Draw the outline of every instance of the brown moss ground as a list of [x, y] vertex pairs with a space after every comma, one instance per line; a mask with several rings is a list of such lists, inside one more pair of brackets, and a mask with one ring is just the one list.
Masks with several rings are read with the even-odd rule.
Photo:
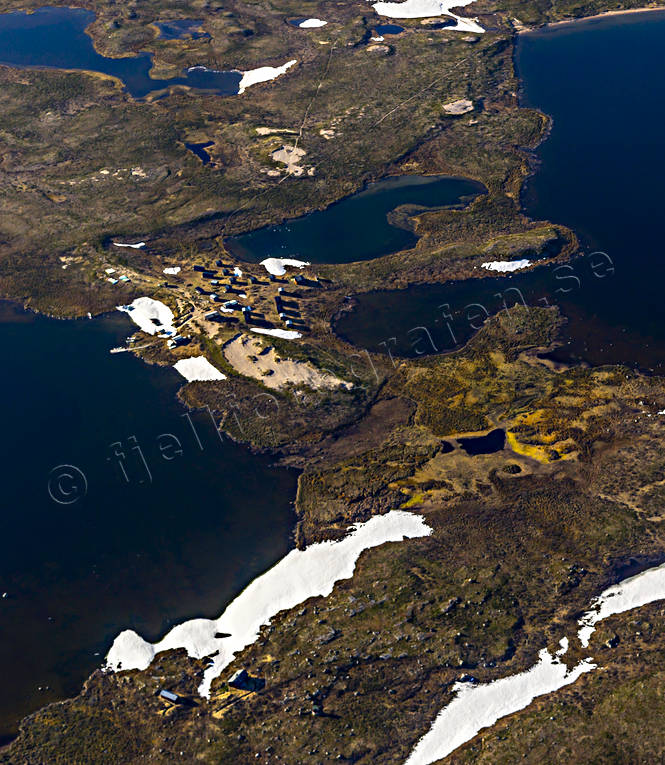
[[[387, 545], [364, 554], [352, 579], [339, 583], [329, 598], [316, 598], [278, 617], [224, 674], [242, 665], [267, 680], [266, 690], [227, 708], [224, 679], [213, 685], [212, 700], [165, 718], [154, 693], [163, 686], [191, 695], [200, 677], [202, 664], [173, 653], [161, 656], [148, 671], [94, 676], [78, 699], [49, 707], [24, 724], [24, 733], [4, 756], [4, 762], [104, 762], [109, 752], [119, 752], [120, 762], [165, 762], [185, 751], [184, 761], [289, 763], [346, 761], [400, 763], [449, 697], [452, 683], [467, 671], [482, 681], [516, 672], [534, 662], [539, 648], [556, 643], [563, 632], [574, 630], [576, 613], [606, 584], [613, 568], [629, 551], [647, 554], [662, 550], [661, 531], [616, 503], [596, 498], [560, 472], [554, 477], [502, 481], [494, 501], [464, 501], [432, 508], [425, 515], [435, 532], [428, 538]], [[311, 716], [314, 701], [322, 705], [324, 716]]]
[[[414, 222], [422, 239], [411, 261], [422, 270], [419, 279], [442, 279], [446, 265], [480, 254], [501, 234], [518, 234], [527, 238], [508, 247], [510, 253], [541, 247], [543, 229], [521, 218], [514, 200], [527, 168], [520, 148], [537, 142], [545, 123], [537, 113], [517, 109], [510, 34], [507, 27], [467, 42], [467, 35], [430, 34], [417, 23], [407, 22], [408, 32], [394, 41], [392, 55], [376, 58], [356, 44], [370, 27], [364, 2], [335, 7], [330, 46], [317, 44], [321, 35], [304, 33], [282, 23], [290, 7], [262, 4], [251, 10], [243, 6], [228, 12], [261, 20], [255, 34], [238, 43], [223, 25], [194, 57], [190, 41], [176, 41], [168, 50], [181, 50], [182, 63], [249, 67], [273, 62], [287, 50], [300, 64], [273, 83], [256, 86], [239, 97], [222, 98], [189, 92], [146, 103], [136, 103], [109, 80], [84, 74], [0, 69], [2, 87], [0, 128], [6, 148], [0, 173], [2, 199], [0, 258], [4, 295], [32, 299], [37, 307], [67, 314], [101, 310], [117, 302], [116, 290], [91, 278], [90, 269], [108, 258], [144, 273], [152, 269], [145, 253], [108, 251], [110, 236], [148, 238], [151, 254], [177, 260], [203, 248], [218, 247], [220, 233], [234, 233], [322, 207], [386, 172], [457, 172], [484, 181], [492, 193], [465, 216], [442, 212], [421, 216]], [[269, 154], [284, 138], [257, 135], [256, 126], [303, 129], [299, 143], [315, 176], [274, 180], [264, 173], [275, 166]], [[343, 290], [351, 277], [358, 287], [378, 285], [391, 270], [399, 280], [404, 261], [394, 258], [334, 274]], [[110, 11], [105, 5], [93, 6], [100, 14], [122, 15], [122, 25], [136, 26], [157, 15], [157, 5]], [[473, 114], [457, 120], [444, 115], [441, 104], [463, 94], [479, 105]], [[214, 140], [213, 166], [205, 167], [184, 148], [184, 140]], [[130, 53], [146, 44], [95, 33], [96, 39], [119, 42], [116, 52]], [[335, 136], [327, 141], [319, 131], [333, 128]], [[65, 271], [60, 257], [74, 257]], [[211, 19], [203, 7], [194, 16]], [[138, 166], [146, 176], [131, 174]]]
[[[647, 415], [665, 407], [663, 381], [618, 370], [550, 370], [524, 353], [553, 341], [558, 319], [545, 310], [499, 315], [461, 352], [432, 360], [407, 362], [398, 368], [368, 357], [353, 395], [311, 396], [301, 404], [291, 391], [278, 398], [274, 415], [260, 418], [255, 411], [266, 391], [256, 382], [230, 378], [227, 387], [190, 385], [182, 393], [188, 403], [212, 407], [229, 432], [259, 448], [278, 448], [289, 464], [301, 464], [319, 450], [318, 460], [301, 478], [298, 500], [301, 543], [339, 534], [345, 523], [401, 505], [423, 512], [435, 531], [430, 538], [383, 546], [363, 555], [354, 578], [338, 584], [332, 595], [280, 615], [235, 662], [267, 679], [266, 691], [225, 708], [224, 683], [218, 683], [211, 701], [166, 716], [153, 693], [164, 685], [193, 694], [203, 667], [179, 654], [169, 654], [144, 673], [93, 676], [79, 698], [37, 712], [0, 762], [208, 761], [213, 762], [399, 762], [450, 697], [451, 684], [466, 670], [485, 681], [521, 670], [574, 626], [576, 614], [611, 580], [616, 566], [631, 555], [656, 557], [663, 553], [661, 420]], [[8, 148], [0, 178], [7, 206], [0, 218], [0, 269], [6, 294], [31, 297], [39, 307], [70, 314], [116, 304], [118, 295], [94, 276], [108, 258], [137, 273], [138, 286], [156, 288], [158, 270], [145, 252], [111, 253], [105, 249], [108, 235], [152, 237], [151, 249], [161, 259], [219, 253], [217, 237], [325, 205], [388, 170], [451, 172], [481, 179], [490, 193], [466, 210], [421, 214], [412, 222], [421, 238], [412, 258], [415, 278], [432, 280], [467, 275], [480, 257], [537, 252], [566, 257], [575, 237], [555, 225], [524, 220], [515, 201], [528, 168], [521, 147], [533, 145], [543, 133], [543, 118], [516, 106], [508, 14], [537, 23], [572, 12], [601, 10], [601, 3], [485, 4], [497, 29], [478, 39], [429, 34], [412, 21], [388, 58], [370, 58], [363, 49], [346, 45], [364, 35], [366, 5], [338, 6], [343, 27], [335, 53], [302, 37], [301, 64], [294, 72], [237, 100], [180, 95], [136, 105], [107, 81], [78, 74], [2, 70], [0, 128]], [[616, 671], [582, 682], [605, 683], [571, 711], [570, 725], [589, 737], [590, 753], [626, 761], [660, 752], [660, 738], [638, 748], [630, 739], [643, 723], [625, 715], [626, 727], [611, 740], [612, 723], [633, 699], [652, 703], [654, 723], [661, 719], [656, 682], [639, 685], [641, 667], [660, 669], [660, 657], [644, 648], [643, 665], [629, 653], [619, 655]], [[257, 5], [255, 13], [239, 5], [220, 21], [214, 56], [203, 44], [161, 47], [157, 62], [164, 69], [187, 62], [242, 64], [234, 26], [256, 31], [243, 51], [249, 66], [274, 61], [291, 31], [276, 25], [276, 18], [296, 7]], [[354, 351], [332, 337], [328, 321], [350, 284], [359, 289], [407, 281], [403, 258], [327, 270], [333, 285], [311, 297], [307, 315], [313, 331], [300, 355], [348, 371]], [[318, 171], [313, 179], [276, 184], [261, 173], [273, 143], [256, 136], [255, 126], [298, 127], [318, 83], [301, 144]], [[507, 426], [514, 449], [480, 458], [445, 452], [440, 439], [500, 424]], [[159, 9], [147, 4], [143, 10], [128, 5], [107, 50], [120, 53], [147, 44], [137, 28]], [[509, 760], [542, 734], [542, 719], [526, 711], [519, 738], [493, 741], [494, 761]], [[191, 136], [214, 139], [219, 170], [203, 169], [181, 146]], [[455, 121], [442, 117], [440, 104], [462, 94], [482, 103], [476, 114]], [[111, 186], [92, 181], [102, 167], [132, 167], [144, 168], [146, 183], [120, 174]], [[382, 117], [436, 77], [443, 79], [379, 124]], [[604, 730], [592, 731], [586, 709], [609, 716]], [[100, 5], [98, 41], [115, 13]], [[552, 726], [547, 735], [564, 748], [563, 731]], [[209, 18], [204, 9], [182, 6], [187, 15]], [[332, 126], [339, 135], [327, 142], [318, 131]], [[324, 716], [311, 716], [313, 700], [323, 704]], [[196, 338], [213, 358], [219, 349]], [[61, 268], [63, 256], [75, 256], [67, 270]], [[587, 756], [576, 740], [574, 755]]]
[[461, 763], [511, 763], [517, 760], [528, 763], [561, 761], [581, 763], [640, 763], [661, 762], [665, 753], [662, 722], [665, 712], [663, 697], [665, 670], [661, 639], [665, 616], [662, 604], [655, 603], [634, 611], [612, 617], [602, 624], [593, 638], [589, 651], [600, 668], [581, 678], [573, 685], [537, 700], [525, 710], [499, 722], [442, 762]]

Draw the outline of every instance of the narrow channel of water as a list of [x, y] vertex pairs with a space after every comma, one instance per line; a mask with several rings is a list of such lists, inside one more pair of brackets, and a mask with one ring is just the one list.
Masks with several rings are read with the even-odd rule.
[[[554, 117], [551, 133], [537, 151], [539, 163], [535, 174], [527, 183], [523, 202], [530, 217], [570, 225], [582, 238], [584, 256], [565, 267], [536, 269], [511, 276], [359, 296], [357, 310], [343, 316], [336, 326], [340, 334], [359, 346], [381, 350], [392, 344], [393, 352], [411, 356], [451, 349], [465, 342], [478, 328], [486, 312], [493, 313], [522, 298], [530, 305], [558, 305], [570, 321], [566, 329], [566, 345], [554, 355], [561, 360], [586, 360], [593, 364], [625, 363], [664, 373], [665, 326], [661, 295], [665, 272], [661, 229], [662, 179], [665, 175], [662, 128], [665, 117], [665, 11], [599, 18], [520, 36], [516, 60], [523, 83], [522, 104], [540, 109]], [[432, 342], [422, 330], [423, 326], [431, 333]]]
[[19, 719], [48, 702], [76, 694], [86, 676], [101, 663], [115, 636], [129, 627], [155, 641], [174, 624], [195, 616], [217, 617], [243, 587], [285, 555], [290, 548], [297, 474], [273, 467], [271, 460], [218, 437], [207, 412], [191, 413], [191, 421], [174, 396], [184, 381], [175, 371], [145, 364], [128, 353], [109, 354], [134, 328], [122, 313], [93, 320], [58, 321], [31, 314], [0, 302], [0, 337], [5, 361], [2, 387], [4, 439], [0, 445], [3, 502], [0, 567], [0, 598], [0, 675], [8, 692], [0, 696], [0, 743], [15, 733]]

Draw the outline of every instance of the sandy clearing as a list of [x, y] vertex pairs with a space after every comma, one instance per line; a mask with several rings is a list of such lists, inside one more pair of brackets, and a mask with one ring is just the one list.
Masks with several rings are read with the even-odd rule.
[[275, 134], [290, 134], [297, 135], [298, 131], [291, 129], [283, 128], [257, 127], [255, 129], [257, 134], [261, 136], [265, 136]]
[[286, 166], [287, 173], [299, 176], [304, 173], [304, 168], [298, 164], [302, 158], [306, 155], [306, 151], [293, 145], [285, 144], [281, 148], [276, 150], [271, 153], [271, 157], [274, 161], [282, 163]]
[[306, 362], [280, 358], [272, 346], [264, 347], [258, 339], [241, 333], [224, 346], [224, 356], [240, 374], [259, 380], [268, 388], [279, 389], [289, 385], [305, 385], [314, 389], [326, 389], [330, 390], [341, 387], [349, 389], [353, 386], [330, 373], [323, 372]]
[[467, 113], [473, 111], [473, 102], [468, 99], [461, 99], [444, 104], [443, 108], [446, 113], [452, 115], [462, 115]]

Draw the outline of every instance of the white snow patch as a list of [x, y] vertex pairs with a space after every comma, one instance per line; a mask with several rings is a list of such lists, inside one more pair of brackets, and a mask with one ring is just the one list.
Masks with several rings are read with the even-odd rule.
[[374, 42], [380, 42], [384, 41], [385, 38], [382, 36], [379, 36], [375, 37], [371, 37], [370, 40]]
[[592, 608], [581, 617], [579, 624], [578, 638], [584, 647], [589, 646], [589, 641], [597, 623], [610, 616], [630, 610], [647, 604], [665, 598], [665, 564], [645, 570], [639, 574], [610, 587], [603, 592], [593, 601]]
[[520, 259], [522, 260], [508, 261], [494, 261], [483, 263], [482, 262], [481, 267], [491, 271], [504, 272], [511, 272], [529, 267], [531, 265], [531, 261], [527, 259]]
[[128, 314], [134, 323], [138, 325], [143, 331], [151, 335], [164, 331], [175, 335], [175, 330], [173, 326], [173, 314], [170, 308], [163, 303], [148, 297], [141, 297], [136, 299], [129, 305], [118, 306], [117, 309]]
[[448, 16], [456, 20], [456, 25], [446, 28], [455, 31], [462, 31], [474, 33], [482, 33], [486, 31], [478, 24], [476, 19], [462, 18], [452, 13], [450, 9], [454, 7], [461, 7], [469, 4], [475, 0], [404, 0], [404, 2], [377, 2], [372, 5], [378, 15], [399, 19], [420, 18], [439, 16]]
[[251, 331], [260, 334], [268, 335], [285, 339], [298, 339], [302, 337], [301, 333], [294, 330], [271, 329], [267, 328], [250, 328]]
[[[280, 611], [294, 607], [311, 597], [329, 595], [337, 581], [352, 577], [358, 557], [364, 550], [390, 542], [397, 542], [407, 538], [428, 536], [432, 531], [422, 517], [409, 512], [394, 510], [384, 515], [375, 516], [365, 523], [353, 525], [351, 534], [339, 541], [330, 541], [314, 544], [303, 550], [293, 549], [272, 568], [256, 579], [229, 605], [218, 619], [193, 619], [176, 626], [158, 643], [150, 644], [133, 631], [125, 630], [117, 636], [106, 658], [107, 668], [115, 670], [146, 669], [157, 652], [184, 647], [190, 657], [199, 658], [216, 654], [204, 674], [199, 690], [202, 696], [209, 696], [211, 683], [231, 662], [236, 654], [257, 639], [260, 627], [269, 623]], [[215, 638], [216, 633], [230, 634], [225, 638]]]
[[286, 258], [268, 258], [263, 260], [260, 264], [264, 266], [268, 273], [277, 276], [285, 275], [286, 271], [285, 266], [291, 266], [301, 268], [311, 265], [309, 262]]
[[[485, 31], [483, 27], [478, 24], [477, 19], [473, 18], [459, 17], [452, 13], [447, 14], [456, 20], [456, 26], [447, 27], [447, 30], [465, 32], [476, 34], [483, 34]], [[461, 5], [458, 2], [457, 5]]]
[[190, 382], [197, 381], [224, 380], [227, 377], [215, 367], [203, 356], [199, 356], [179, 360], [174, 366], [177, 371]]
[[234, 275], [238, 277], [242, 277], [243, 273], [241, 269], [239, 267], [235, 267], [234, 270]]
[[136, 243], [125, 243], [113, 242], [114, 245], [118, 247], [124, 247], [128, 248], [139, 249], [145, 247], [146, 243], [143, 241]]
[[242, 94], [247, 88], [255, 84], [272, 80], [285, 73], [289, 68], [297, 63], [297, 60], [291, 60], [281, 66], [277, 67], [271, 67], [267, 66], [247, 71], [241, 72], [242, 78], [239, 84], [238, 94]]
[[[456, 683], [457, 696], [440, 712], [429, 731], [417, 744], [404, 765], [427, 765], [445, 757], [472, 738], [482, 729], [492, 725], [501, 718], [524, 708], [536, 697], [552, 692], [575, 681], [579, 676], [597, 668], [589, 657], [569, 671], [560, 659], [568, 650], [569, 640], [563, 636], [553, 657], [545, 648], [539, 653], [539, 662], [527, 671], [486, 684], [473, 686], [463, 683]], [[608, 588], [593, 601], [592, 609], [585, 613], [579, 621], [578, 637], [583, 647], [587, 647], [598, 622], [613, 615], [637, 608], [657, 600], [665, 599], [665, 563], [644, 571]]]
[[168, 267], [163, 269], [163, 273], [169, 275], [176, 275], [181, 271], [181, 267], [177, 266], [173, 267]]
[[473, 685], [458, 682], [454, 687], [458, 694], [438, 715], [429, 731], [418, 743], [404, 765], [428, 765], [445, 757], [472, 738], [482, 729], [492, 725], [501, 718], [523, 709], [537, 697], [549, 693], [574, 682], [583, 674], [597, 668], [590, 659], [585, 659], [569, 671], [558, 655], [554, 657], [544, 648], [539, 654], [539, 662], [526, 671], [485, 684]]
[[308, 18], [303, 21], [296, 26], [303, 29], [310, 28], [319, 28], [324, 26], [329, 22], [316, 18]]

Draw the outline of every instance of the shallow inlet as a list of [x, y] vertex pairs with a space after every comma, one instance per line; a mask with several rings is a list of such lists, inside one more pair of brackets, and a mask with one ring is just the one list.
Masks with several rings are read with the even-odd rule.
[[[538, 108], [553, 116], [552, 133], [538, 149], [539, 166], [524, 191], [523, 202], [529, 217], [568, 225], [582, 238], [584, 255], [564, 268], [540, 268], [499, 279], [472, 280], [466, 283], [418, 287], [398, 292], [379, 292], [358, 296], [356, 310], [341, 317], [335, 329], [358, 346], [385, 351], [387, 342], [395, 354], [413, 356], [450, 350], [468, 340], [482, 322], [483, 311], [493, 313], [522, 298], [529, 305], [558, 305], [570, 320], [565, 329], [565, 345], [553, 355], [563, 361], [586, 360], [593, 364], [624, 363], [662, 373], [665, 324], [662, 320], [662, 285], [665, 280], [665, 262], [662, 256], [662, 179], [665, 174], [662, 127], [665, 116], [665, 52], [661, 43], [665, 32], [665, 11], [594, 19], [519, 36], [516, 62], [523, 82], [522, 105]], [[431, 333], [433, 343], [422, 330], [423, 326]], [[607, 255], [591, 255], [597, 249]]]
[[[15, 733], [20, 718], [49, 702], [77, 694], [84, 679], [101, 663], [117, 633], [129, 626], [155, 641], [174, 624], [195, 616], [216, 617], [248, 583], [289, 552], [295, 517], [292, 507], [296, 489], [297, 472], [274, 468], [271, 460], [218, 437], [207, 412], [191, 413], [191, 423], [175, 396], [184, 379], [175, 371], [148, 365], [128, 353], [110, 354], [136, 328], [119, 312], [96, 320], [58, 321], [30, 314], [0, 302], [0, 336], [6, 363], [1, 381], [4, 437], [0, 447], [3, 469], [3, 524], [0, 539], [0, 594], [0, 635], [0, 675], [11, 692], [0, 697], [0, 744]], [[87, 494], [72, 502], [83, 485], [79, 474], [64, 467], [52, 474], [53, 467], [72, 464], [86, 476]]]
[[176, 85], [183, 85], [202, 90], [208, 90], [223, 96], [237, 95], [242, 76], [240, 72], [219, 72], [197, 67], [188, 70], [180, 77], [164, 80], [150, 78], [149, 71], [152, 65], [152, 56], [144, 51], [135, 56], [120, 58], [107, 58], [96, 52], [91, 39], [84, 31], [95, 18], [94, 13], [78, 8], [66, 8], [44, 7], [32, 13], [15, 12], [0, 15], [0, 64], [16, 67], [31, 68], [47, 68], [65, 70], [82, 70], [102, 73], [120, 79], [128, 92], [136, 98], [142, 98], [152, 92], [163, 90]]
[[267, 227], [226, 240], [226, 247], [236, 256], [250, 262], [259, 262], [267, 257], [294, 258], [315, 263], [344, 263], [375, 258], [412, 247], [417, 243], [417, 237], [411, 230], [390, 224], [388, 214], [402, 205], [411, 205], [418, 209], [445, 207], [464, 204], [485, 191], [484, 186], [476, 181], [457, 177], [404, 175], [386, 178], [326, 208], [295, 219], [288, 220], [280, 225]]

